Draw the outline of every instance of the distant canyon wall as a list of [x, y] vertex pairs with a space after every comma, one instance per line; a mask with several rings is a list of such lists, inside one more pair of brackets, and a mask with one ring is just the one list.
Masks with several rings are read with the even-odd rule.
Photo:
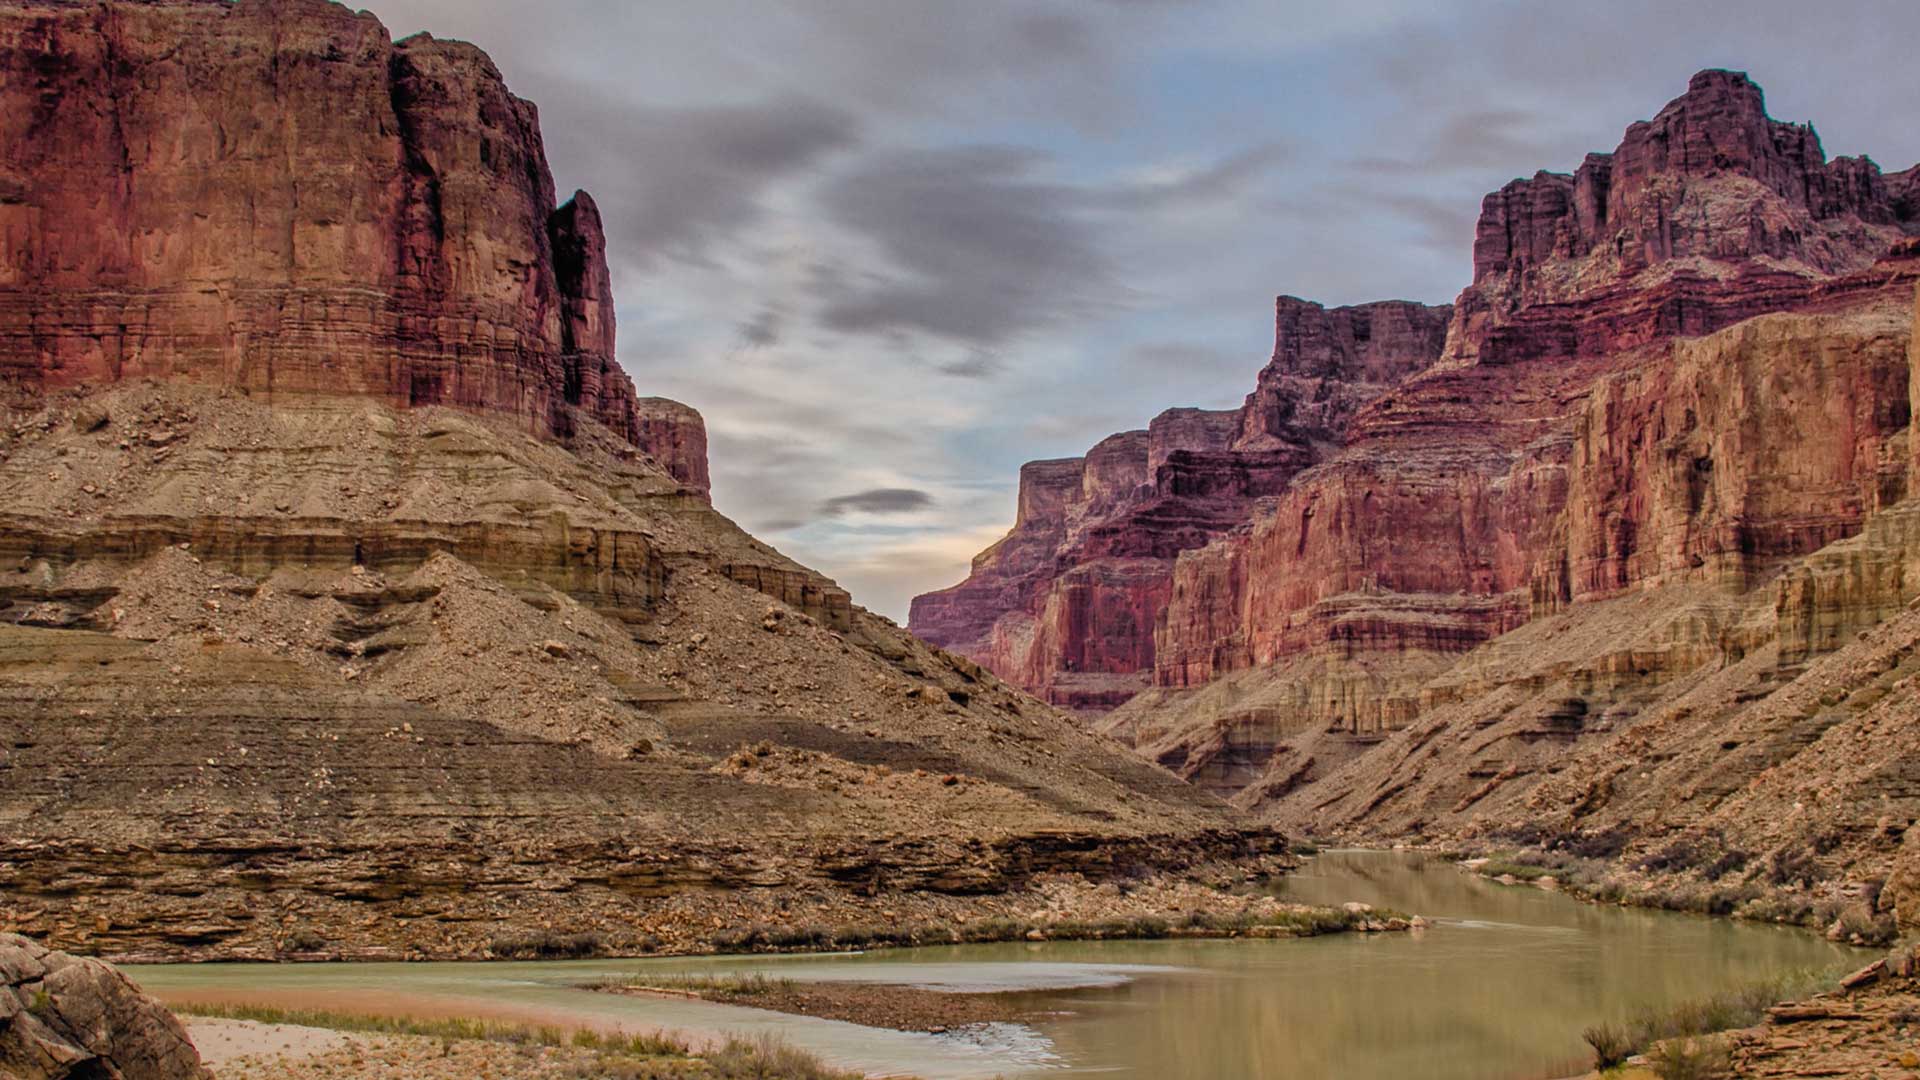
[[[1868, 159], [1826, 159], [1811, 128], [1769, 119], [1759, 88], [1739, 72], [1707, 71], [1653, 120], [1632, 125], [1613, 154], [1591, 154], [1573, 175], [1541, 173], [1487, 196], [1475, 238], [1474, 281], [1449, 308], [1395, 302], [1331, 310], [1282, 297], [1273, 357], [1243, 409], [1210, 422], [1154, 423], [1201, 443], [1192, 451], [1166, 449], [1134, 487], [1088, 480], [1093, 461], [1037, 463], [1022, 472], [1021, 518], [1007, 538], [978, 557], [966, 583], [915, 600], [911, 628], [1066, 706], [1100, 712], [1148, 690], [1195, 690], [1227, 675], [1319, 655], [1357, 664], [1398, 657], [1422, 671], [1566, 605], [1656, 583], [1692, 578], [1740, 584], [1861, 528], [1865, 515], [1903, 496], [1906, 398], [1903, 325], [1830, 340], [1824, 327], [1766, 319], [1736, 337], [1677, 345], [1770, 312], [1832, 313], [1872, 309], [1908, 292], [1920, 262], [1913, 192], [1920, 169], [1886, 175]], [[1416, 707], [1385, 692], [1394, 676], [1370, 668], [1358, 692], [1313, 694], [1284, 723], [1382, 732], [1404, 723]], [[1184, 455], [1246, 481], [1216, 485], [1205, 499], [1179, 497], [1173, 464]], [[1746, 375], [1736, 389], [1709, 380], [1729, 365]]]

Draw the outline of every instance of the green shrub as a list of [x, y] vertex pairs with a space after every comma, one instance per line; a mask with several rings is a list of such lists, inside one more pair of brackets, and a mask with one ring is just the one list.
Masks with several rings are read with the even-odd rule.
[[1855, 904], [1844, 910], [1839, 916], [1838, 921], [1843, 938], [1849, 940], [1857, 936], [1864, 945], [1879, 947], [1889, 946], [1900, 937], [1895, 917], [1889, 913], [1876, 913], [1863, 904]]
[[640, 971], [630, 976], [609, 977], [591, 985], [615, 989], [642, 989], [679, 991], [703, 996], [726, 997], [752, 997], [793, 991], [797, 985], [793, 979], [781, 977], [773, 977], [761, 972], [685, 973]]
[[[1584, 1036], [1595, 1052], [1597, 1067], [1603, 1069], [1662, 1044], [1700, 1042], [1702, 1037], [1758, 1024], [1772, 1005], [1829, 987], [1833, 981], [1832, 973], [1801, 972], [1746, 984], [1700, 999], [1682, 1002], [1666, 1009], [1643, 1011], [1623, 1025], [1608, 1023], [1588, 1028]], [[1689, 1056], [1675, 1068], [1687, 1067], [1698, 1055], [1695, 1050], [1675, 1049]], [[1710, 1076], [1710, 1072], [1675, 1075], [1686, 1076]]]
[[831, 931], [823, 927], [812, 925], [790, 927], [777, 927], [767, 932], [766, 937], [767, 943], [776, 948], [815, 949], [824, 947], [833, 942], [834, 936]]
[[541, 960], [585, 958], [602, 955], [605, 951], [605, 939], [597, 933], [566, 933], [547, 930], [520, 935], [505, 935], [493, 938], [488, 949], [496, 956], [508, 959]]
[[1497, 878], [1510, 876], [1521, 881], [1532, 881], [1552, 875], [1553, 871], [1548, 867], [1507, 859], [1490, 860], [1479, 868], [1479, 873], [1485, 876]]
[[256, 1005], [212, 1004], [186, 1006], [178, 1011], [190, 1015], [350, 1031], [418, 1036], [448, 1040], [478, 1040], [521, 1045], [561, 1046], [569, 1044], [631, 1056], [688, 1057], [688, 1046], [666, 1035], [650, 1033], [636, 1035], [579, 1031], [569, 1034], [550, 1026], [532, 1026], [466, 1018], [421, 1018], [302, 1009], [285, 1009]]
[[290, 931], [280, 944], [280, 951], [291, 953], [308, 953], [321, 951], [326, 948], [327, 940], [316, 931], [310, 928], [301, 928]]
[[1783, 847], [1770, 856], [1767, 877], [1770, 883], [1776, 886], [1794, 885], [1810, 888], [1820, 879], [1819, 867], [1813, 855], [1805, 851]]

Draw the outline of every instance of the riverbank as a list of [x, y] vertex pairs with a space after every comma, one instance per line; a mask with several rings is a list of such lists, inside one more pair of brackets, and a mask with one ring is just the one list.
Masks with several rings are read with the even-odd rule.
[[1179, 875], [1147, 873], [1096, 879], [1080, 874], [1037, 874], [1020, 890], [980, 895], [940, 893], [798, 893], [784, 890], [676, 895], [662, 900], [660, 911], [637, 923], [552, 924], [537, 922], [468, 939], [458, 948], [329, 947], [321, 932], [304, 926], [287, 931], [276, 949], [185, 948], [108, 956], [114, 963], [142, 965], [187, 962], [340, 962], [622, 959], [835, 952], [1019, 941], [1191, 937], [1299, 937], [1330, 933], [1404, 931], [1422, 924], [1413, 916], [1360, 904], [1306, 905], [1275, 900], [1275, 884], [1298, 865], [1292, 856], [1274, 855], [1202, 865]]
[[1849, 885], [1826, 883], [1824, 889], [1788, 887], [1750, 878], [1734, 882], [1727, 873], [1697, 877], [1663, 872], [1647, 866], [1627, 867], [1608, 860], [1534, 849], [1441, 850], [1436, 854], [1459, 864], [1462, 869], [1507, 884], [1526, 884], [1559, 891], [1593, 903], [1626, 905], [1798, 927], [1825, 934], [1829, 940], [1866, 948], [1890, 946], [1900, 935], [1894, 912], [1879, 910], [1880, 883], [1866, 882]]
[[1602, 1024], [1589, 1029], [1587, 1037], [1602, 1065], [1575, 1080], [1693, 1080], [1698, 1077], [1733, 1076], [1754, 1078], [1853, 1077], [1875, 1080], [1911, 1080], [1920, 1074], [1920, 966], [1912, 948], [1905, 948], [1838, 979], [1821, 992], [1786, 995], [1795, 999], [1766, 1004], [1714, 1002], [1698, 1003], [1628, 1025]]
[[[130, 972], [151, 994], [182, 1012], [208, 1001], [267, 1003], [288, 1008], [492, 1018], [502, 1022], [622, 1031], [774, 1035], [842, 1068], [939, 1080], [985, 1080], [1065, 1067], [1093, 1073], [1191, 1080], [1230, 1076], [1337, 1076], [1344, 1080], [1483, 1080], [1490, 1076], [1571, 1076], [1591, 1065], [1582, 1029], [1603, 1018], [1628, 1018], [1798, 970], [1860, 965], [1859, 954], [1807, 933], [1587, 903], [1540, 889], [1503, 887], [1434, 858], [1411, 854], [1325, 851], [1286, 877], [1282, 901], [1336, 909], [1348, 898], [1421, 913], [1434, 921], [1421, 933], [1342, 933], [1290, 940], [1187, 938], [1028, 941], [799, 956], [469, 963], [173, 965]], [[987, 1022], [988, 1032], [895, 1030], [688, 998], [586, 992], [583, 984], [751, 974], [803, 983], [850, 982], [993, 993], [1016, 990], [1034, 1012], [1023, 1023]], [[1382, 1016], [1393, 1017], [1393, 1038], [1380, 1039]]]
[[503, 1024], [474, 1020], [429, 1020], [235, 1006], [182, 1017], [204, 1061], [224, 1080], [465, 1080], [484, 1076], [512, 1080], [744, 1080], [771, 1076], [787, 1080], [861, 1080], [862, 1074], [829, 1068], [816, 1057], [772, 1039], [725, 1039], [697, 1049], [672, 1037], [657, 1035], [609, 1036], [591, 1030]]

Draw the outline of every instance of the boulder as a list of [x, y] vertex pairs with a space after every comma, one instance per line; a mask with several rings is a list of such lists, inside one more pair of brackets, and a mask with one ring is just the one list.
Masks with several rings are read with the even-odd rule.
[[27, 1080], [210, 1080], [212, 1074], [201, 1064], [199, 1055], [179, 1021], [116, 969], [105, 963], [47, 949], [24, 937], [0, 933], [0, 1075]]

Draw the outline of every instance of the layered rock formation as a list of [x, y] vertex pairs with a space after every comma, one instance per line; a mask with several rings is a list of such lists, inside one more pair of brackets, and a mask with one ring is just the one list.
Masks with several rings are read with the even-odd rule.
[[[1152, 758], [1289, 826], [1371, 837], [1602, 838], [1611, 857], [1647, 859], [1686, 828], [1689, 850], [1735, 852], [1754, 864], [1809, 859], [1819, 880], [1884, 876], [1900, 835], [1920, 813], [1905, 771], [1906, 741], [1871, 737], [1896, 723], [1920, 533], [1911, 506], [1911, 307], [1920, 265], [1911, 171], [1887, 175], [1866, 159], [1826, 160], [1811, 129], [1770, 120], [1757, 87], [1737, 73], [1705, 72], [1653, 121], [1632, 126], [1613, 155], [1590, 155], [1574, 175], [1543, 173], [1487, 197], [1475, 245], [1475, 280], [1452, 306], [1444, 344], [1323, 431], [1333, 444], [1218, 539], [1179, 554], [1154, 633], [1154, 685], [1100, 722]], [[988, 666], [1035, 686], [991, 649], [974, 649]]]
[[[843, 589], [742, 532], [707, 503], [705, 429], [692, 409], [637, 394], [619, 365], [600, 209], [582, 193], [557, 210], [533, 112], [475, 47], [420, 36], [395, 44], [374, 18], [319, 0], [167, 0], [76, 5], [48, 0], [0, 9], [0, 238], [0, 858], [0, 924], [67, 948], [144, 957], [447, 956], [707, 948], [742, 926], [956, 923], [1046, 873], [1082, 882], [1270, 853], [1281, 843], [984, 673], [854, 606]], [[1122, 453], [1104, 482], [1127, 498], [1141, 468]]]
[[203, 1080], [211, 1077], [182, 1026], [165, 1008], [143, 994], [126, 977], [105, 964], [52, 951], [18, 935], [0, 934], [0, 1072], [20, 1080], [83, 1080], [88, 1077], [121, 1080]]
[[968, 582], [915, 599], [909, 625], [922, 638], [972, 657], [1054, 703], [1081, 710], [1112, 708], [1148, 686], [1157, 667], [1185, 665], [1191, 658], [1167, 659], [1156, 642], [1154, 630], [1172, 595], [1176, 560], [1245, 525], [1258, 504], [1287, 490], [1294, 478], [1320, 461], [1361, 408], [1391, 384], [1439, 358], [1449, 310], [1398, 301], [1333, 309], [1284, 296], [1276, 304], [1276, 347], [1271, 361], [1239, 411], [1172, 409], [1155, 418], [1147, 430], [1113, 435], [1081, 458], [1029, 463], [1021, 472], [1017, 521], [1010, 535], [976, 558]]
[[[395, 44], [375, 17], [320, 0], [175, 0], [156, 4], [19, 3], [0, 15], [0, 68], [9, 74], [0, 97], [0, 237], [0, 358], [6, 386], [29, 393], [143, 377], [188, 377], [275, 399], [311, 392], [367, 394], [398, 405], [445, 404], [506, 413], [532, 431], [565, 437], [583, 415], [651, 452], [661, 410], [641, 403], [615, 359], [613, 311], [600, 212], [584, 192], [557, 209], [533, 104], [512, 96], [492, 62], [474, 46], [420, 35]], [[689, 489], [705, 492], [704, 458], [696, 470], [671, 433], [659, 455]], [[260, 102], [299, 102], [296, 115]]]

